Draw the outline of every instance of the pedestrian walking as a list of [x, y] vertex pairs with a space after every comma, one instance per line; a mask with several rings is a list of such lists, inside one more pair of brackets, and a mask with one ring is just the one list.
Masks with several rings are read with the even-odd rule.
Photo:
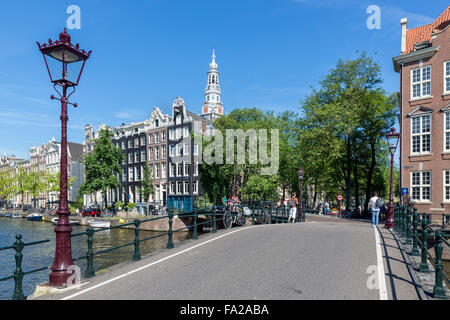
[[381, 208], [383, 204], [380, 198], [378, 196], [376, 191], [375, 193], [374, 191], [373, 196], [369, 201], [369, 207], [371, 208], [372, 216], [372, 225], [374, 226], [378, 225], [379, 221], [380, 208]]
[[323, 202], [319, 201], [318, 206], [319, 215], [323, 214], [322, 213], [323, 205], [322, 207], [322, 203]]
[[296, 213], [298, 203], [298, 199], [296, 198], [296, 194], [294, 193], [289, 200], [288, 205], [289, 203], [289, 216], [288, 223], [290, 223], [292, 217], [292, 223], [295, 223]]
[[328, 216], [329, 214], [329, 204], [326, 199], [323, 206], [324, 207], [323, 209], [324, 211], [324, 215]]

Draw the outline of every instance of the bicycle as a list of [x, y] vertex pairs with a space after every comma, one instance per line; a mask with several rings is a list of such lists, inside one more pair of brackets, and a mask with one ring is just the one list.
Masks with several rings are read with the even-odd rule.
[[271, 222], [271, 217], [269, 213], [270, 207], [269, 207], [266, 205], [260, 212], [259, 218], [259, 222], [262, 224], [270, 224]]
[[246, 207], [242, 207], [238, 205], [233, 205], [231, 206], [226, 208], [223, 217], [223, 222], [224, 226], [226, 229], [230, 229], [233, 224], [237, 224], [241, 226], [245, 226], [247, 225], [248, 215], [252, 214], [248, 212], [251, 211]]

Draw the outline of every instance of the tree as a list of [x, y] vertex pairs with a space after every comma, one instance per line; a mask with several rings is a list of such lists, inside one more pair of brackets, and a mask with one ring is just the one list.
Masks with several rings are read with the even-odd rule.
[[15, 181], [17, 188], [17, 193], [21, 195], [21, 205], [23, 209], [24, 201], [24, 196], [27, 192], [28, 191], [27, 184], [28, 174], [26, 170], [22, 167], [19, 166], [19, 167], [15, 176]]
[[80, 188], [80, 194], [91, 194], [100, 191], [103, 193], [105, 208], [106, 206], [106, 197], [108, 189], [113, 189], [120, 186], [119, 174], [121, 169], [120, 165], [124, 156], [122, 150], [114, 145], [112, 141], [113, 134], [107, 129], [103, 129], [99, 131], [99, 137], [94, 142], [95, 146], [93, 150], [86, 155], [83, 160], [85, 167], [85, 181]]
[[12, 176], [10, 170], [6, 170], [4, 171], [0, 171], [0, 197], [4, 202], [8, 202], [9, 198], [17, 193], [17, 185], [15, 184], [15, 180]]
[[44, 175], [42, 172], [38, 171], [31, 171], [26, 177], [26, 188], [27, 192], [31, 194], [33, 202], [33, 207], [36, 207], [36, 201], [40, 193], [45, 191], [45, 186]]
[[144, 166], [143, 175], [143, 176], [141, 180], [141, 186], [139, 189], [140, 192], [144, 201], [142, 202], [148, 202], [148, 200], [150, 196], [154, 191], [154, 189], [152, 181], [152, 172], [150, 167], [148, 163], [146, 162]]
[[[366, 189], [366, 205], [372, 191], [372, 179], [377, 165], [384, 165], [378, 155], [384, 155], [384, 148], [383, 133], [394, 124], [396, 109], [397, 105], [393, 96], [387, 96], [380, 86], [382, 82], [381, 74], [379, 65], [363, 53], [354, 60], [339, 60], [335, 69], [331, 70], [321, 83], [320, 89], [314, 91], [305, 101], [302, 106], [304, 117], [304, 130], [300, 138], [300, 143], [308, 161], [303, 161], [311, 167], [312, 174], [318, 174], [331, 193], [336, 192], [338, 184], [343, 182], [345, 186], [345, 192], [346, 208], [350, 207], [350, 194], [353, 189], [355, 204], [359, 205], [359, 197], [362, 187]], [[360, 185], [365, 181], [365, 185]]]

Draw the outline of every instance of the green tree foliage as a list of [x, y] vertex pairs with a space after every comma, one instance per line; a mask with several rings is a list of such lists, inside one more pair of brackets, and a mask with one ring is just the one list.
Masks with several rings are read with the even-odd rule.
[[143, 198], [143, 202], [147, 202], [150, 196], [154, 191], [154, 187], [152, 181], [152, 172], [150, 167], [148, 163], [146, 162], [144, 166], [143, 175], [143, 176], [140, 182], [141, 182], [140, 192]]
[[0, 171], [0, 199], [5, 202], [9, 200], [11, 197], [17, 193], [17, 185], [16, 185], [14, 177], [12, 175], [10, 170], [6, 170], [4, 171]]
[[122, 150], [114, 145], [112, 141], [113, 134], [107, 129], [103, 129], [99, 131], [99, 138], [94, 141], [95, 148], [85, 156], [83, 160], [85, 167], [85, 181], [80, 188], [80, 194], [91, 194], [100, 191], [102, 191], [104, 199], [104, 203], [106, 206], [106, 195], [108, 189], [113, 189], [120, 186], [119, 174], [121, 169], [120, 165], [124, 156]]

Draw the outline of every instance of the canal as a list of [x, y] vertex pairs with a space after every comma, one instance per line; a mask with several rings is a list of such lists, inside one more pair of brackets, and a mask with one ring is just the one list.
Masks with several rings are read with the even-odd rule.
[[[22, 240], [26, 243], [34, 241], [49, 239], [51, 242], [25, 247], [23, 251], [23, 260], [22, 267], [24, 272], [48, 266], [50, 269], [30, 274], [24, 276], [23, 289], [26, 296], [33, 293], [37, 284], [47, 282], [54, 256], [55, 242], [54, 224], [47, 222], [29, 221], [25, 219], [0, 217], [0, 247], [10, 246], [14, 243], [16, 234], [22, 234]], [[94, 233], [93, 246], [94, 253], [98, 251], [133, 241], [135, 235], [134, 230], [126, 229], [114, 229]], [[94, 256], [94, 268], [97, 274], [118, 263], [131, 260], [134, 252], [134, 245], [121, 248]], [[0, 279], [13, 274], [15, 269], [15, 251], [13, 249], [0, 251]], [[140, 242], [140, 254], [145, 255], [166, 247], [169, 238], [165, 235], [148, 241]], [[87, 235], [72, 238], [73, 259], [86, 255], [87, 251]], [[14, 289], [14, 279], [0, 282], [0, 300], [11, 299]], [[175, 244], [192, 237], [191, 232], [175, 232], [172, 239]], [[144, 239], [162, 233], [146, 231], [140, 231], [140, 238]], [[81, 270], [82, 276], [86, 267], [86, 259], [81, 259], [74, 262]], [[73, 226], [73, 233], [78, 233], [86, 230], [87, 226]]]

